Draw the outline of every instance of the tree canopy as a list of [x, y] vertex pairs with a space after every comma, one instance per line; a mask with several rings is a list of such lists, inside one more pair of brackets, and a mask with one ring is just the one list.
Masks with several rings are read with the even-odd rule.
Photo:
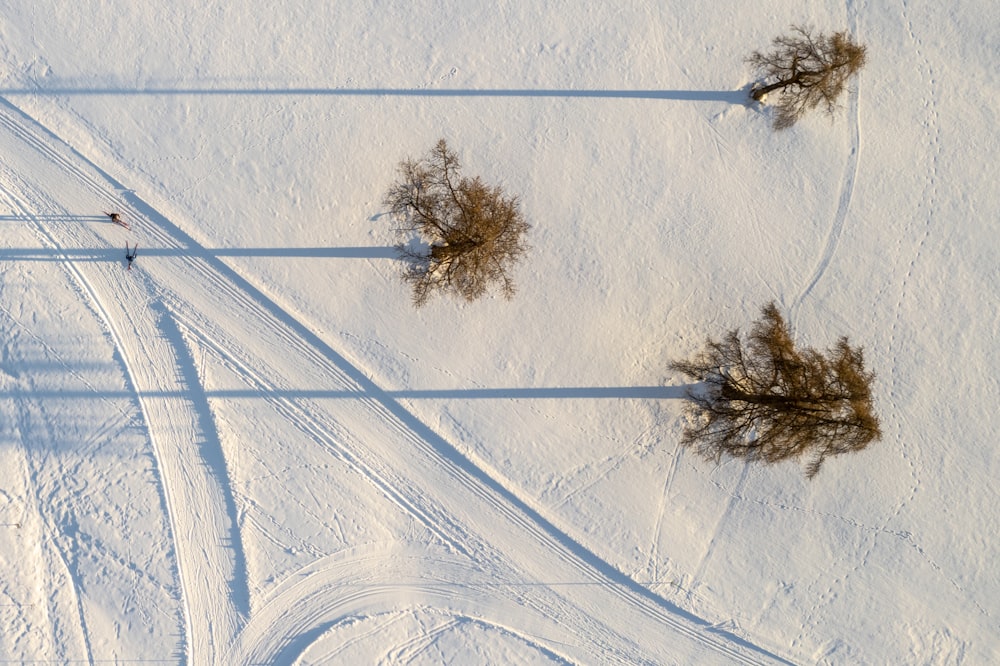
[[402, 239], [416, 234], [424, 246], [402, 243], [396, 246], [407, 265], [402, 278], [412, 286], [414, 303], [422, 306], [435, 291], [452, 292], [469, 301], [479, 298], [493, 285], [498, 285], [505, 298], [511, 298], [516, 290], [509, 271], [529, 247], [523, 238], [530, 227], [525, 220], [516, 197], [507, 195], [501, 186], [488, 186], [479, 178], [462, 177], [459, 159], [442, 138], [423, 160], [406, 159], [399, 166], [399, 178], [383, 199], [397, 223], [396, 232]]
[[718, 461], [724, 455], [771, 463], [801, 457], [808, 457], [807, 475], [812, 479], [828, 456], [858, 451], [881, 437], [879, 420], [874, 410], [871, 389], [875, 374], [865, 369], [862, 348], [852, 346], [844, 336], [824, 354], [810, 347], [797, 347], [776, 305], [773, 301], [762, 309], [762, 315], [743, 341], [737, 328], [718, 341], [709, 338], [704, 349], [691, 359], [673, 362], [670, 367], [703, 384], [689, 395], [693, 405], [693, 419], [684, 432], [682, 441], [706, 457]]
[[866, 62], [866, 47], [855, 42], [843, 31], [829, 35], [821, 34], [814, 36], [809, 29], [794, 25], [791, 35], [779, 36], [773, 40], [773, 49], [765, 52], [756, 51], [747, 58], [748, 62], [764, 76], [765, 84], [754, 86], [751, 93], [754, 99], [760, 101], [771, 92], [780, 91], [774, 123], [775, 130], [791, 127], [806, 111], [822, 106], [829, 114], [833, 112], [849, 78], [860, 70]]

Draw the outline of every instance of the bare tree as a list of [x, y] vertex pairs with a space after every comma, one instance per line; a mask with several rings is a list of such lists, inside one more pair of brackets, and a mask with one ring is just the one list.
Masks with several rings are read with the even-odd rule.
[[436, 291], [454, 292], [470, 302], [480, 297], [494, 284], [498, 284], [505, 298], [511, 298], [516, 290], [508, 271], [528, 248], [524, 237], [530, 226], [523, 217], [516, 197], [508, 196], [500, 186], [487, 186], [478, 178], [461, 177], [459, 159], [442, 138], [424, 160], [407, 159], [399, 164], [399, 178], [383, 199], [397, 223], [396, 231], [402, 240], [416, 233], [425, 246], [397, 245], [400, 256], [408, 262], [402, 278], [412, 286], [414, 303], [419, 307]]
[[830, 114], [836, 109], [836, 101], [843, 91], [848, 78], [860, 70], [866, 62], [866, 47], [856, 43], [843, 31], [830, 35], [820, 34], [814, 37], [809, 29], [793, 25], [791, 35], [777, 37], [773, 41], [773, 49], [765, 53], [757, 51], [747, 58], [748, 62], [763, 75], [765, 82], [773, 78], [773, 82], [754, 86], [750, 94], [759, 102], [772, 91], [781, 90], [774, 122], [775, 130], [791, 127], [805, 112], [821, 106]]
[[807, 476], [812, 479], [828, 456], [861, 450], [881, 436], [878, 418], [874, 412], [871, 391], [874, 374], [865, 370], [862, 348], [852, 347], [844, 336], [825, 355], [811, 348], [797, 348], [775, 303], [763, 307], [761, 319], [754, 324], [744, 345], [738, 330], [731, 331], [720, 341], [709, 339], [704, 350], [692, 359], [672, 363], [670, 367], [703, 384], [699, 390], [690, 392], [694, 417], [683, 433], [682, 443], [694, 447], [704, 457], [718, 461], [725, 455], [770, 463], [807, 456]]

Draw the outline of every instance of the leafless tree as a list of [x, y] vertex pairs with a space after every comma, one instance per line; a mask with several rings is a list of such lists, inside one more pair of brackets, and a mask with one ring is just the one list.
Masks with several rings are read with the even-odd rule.
[[780, 91], [774, 123], [775, 130], [791, 127], [805, 112], [820, 106], [828, 113], [833, 113], [837, 105], [837, 100], [845, 88], [848, 78], [858, 72], [866, 62], [866, 47], [852, 41], [845, 31], [830, 35], [820, 34], [814, 37], [809, 29], [793, 25], [792, 34], [775, 38], [772, 50], [764, 53], [756, 51], [746, 60], [763, 75], [765, 83], [752, 87], [751, 96], [759, 102], [771, 92]]
[[424, 160], [408, 159], [400, 163], [398, 180], [387, 193], [384, 200], [397, 224], [396, 230], [401, 240], [412, 239], [414, 232], [425, 246], [401, 243], [396, 247], [407, 264], [402, 278], [412, 286], [414, 303], [419, 307], [436, 291], [454, 292], [470, 302], [478, 298], [496, 283], [506, 298], [511, 298], [516, 290], [509, 273], [512, 267], [528, 248], [524, 237], [530, 226], [525, 220], [516, 197], [508, 196], [500, 186], [488, 186], [478, 178], [461, 177], [459, 159], [442, 138]]
[[811, 348], [796, 348], [788, 327], [773, 301], [762, 309], [762, 318], [754, 324], [744, 344], [738, 329], [730, 331], [721, 341], [708, 340], [705, 349], [692, 359], [672, 363], [670, 367], [703, 384], [689, 395], [692, 402], [692, 420], [684, 431], [681, 442], [696, 449], [702, 456], [718, 462], [725, 455], [771, 463], [805, 456], [808, 460], [806, 475], [812, 479], [828, 456], [861, 450], [881, 436], [879, 421], [873, 409], [871, 388], [875, 373], [866, 371], [861, 347], [852, 347], [844, 336], [825, 355]]

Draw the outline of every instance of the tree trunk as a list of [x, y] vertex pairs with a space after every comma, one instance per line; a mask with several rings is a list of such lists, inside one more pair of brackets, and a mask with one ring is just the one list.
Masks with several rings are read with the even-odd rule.
[[431, 258], [438, 262], [444, 262], [467, 253], [477, 245], [475, 241], [466, 239], [455, 243], [435, 244], [431, 246], [430, 251]]
[[[805, 89], [813, 86], [814, 82], [810, 77], [816, 77], [822, 75], [825, 70], [816, 71], [808, 70], [798, 70], [789, 78], [780, 80], [772, 84], [758, 88], [752, 90], [752, 97], [757, 101], [772, 91], [785, 88], [794, 85], [798, 85]], [[834, 66], [829, 69], [835, 69]]]
[[751, 95], [755, 101], [759, 101], [770, 92], [775, 90], [784, 88], [796, 82], [793, 80], [780, 80], [772, 84], [753, 89]]
[[804, 400], [790, 396], [769, 394], [749, 393], [743, 391], [727, 382], [722, 385], [721, 396], [727, 400], [735, 400], [747, 403], [771, 407], [784, 412], [822, 412], [822, 408], [818, 408], [815, 401]]

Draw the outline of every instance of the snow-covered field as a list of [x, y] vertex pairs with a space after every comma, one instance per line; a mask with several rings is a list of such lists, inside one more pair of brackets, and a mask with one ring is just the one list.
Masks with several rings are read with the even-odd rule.
[[[990, 664], [1000, 662], [1000, 416], [999, 6], [995, 1], [690, 3], [265, 1], [249, 3], [7, 0], [0, 17], [0, 662], [602, 664]], [[800, 341], [823, 348], [843, 334], [866, 348], [885, 437], [858, 455], [831, 459], [811, 483], [798, 465], [709, 464], [681, 448], [684, 382], [666, 367], [727, 330], [749, 324], [772, 298], [786, 311]], [[437, 299], [415, 311], [394, 258], [392, 228], [381, 201], [401, 158], [421, 156], [443, 136], [467, 169], [519, 196], [532, 230], [514, 301]], [[789, 131], [773, 133], [767, 110], [744, 104], [752, 74], [742, 60], [793, 23], [850, 32], [868, 46], [869, 62], [836, 116], [810, 115]], [[124, 270], [124, 243], [140, 246], [133, 271]], [[132, 223], [128, 232], [101, 213], [114, 208]]]

